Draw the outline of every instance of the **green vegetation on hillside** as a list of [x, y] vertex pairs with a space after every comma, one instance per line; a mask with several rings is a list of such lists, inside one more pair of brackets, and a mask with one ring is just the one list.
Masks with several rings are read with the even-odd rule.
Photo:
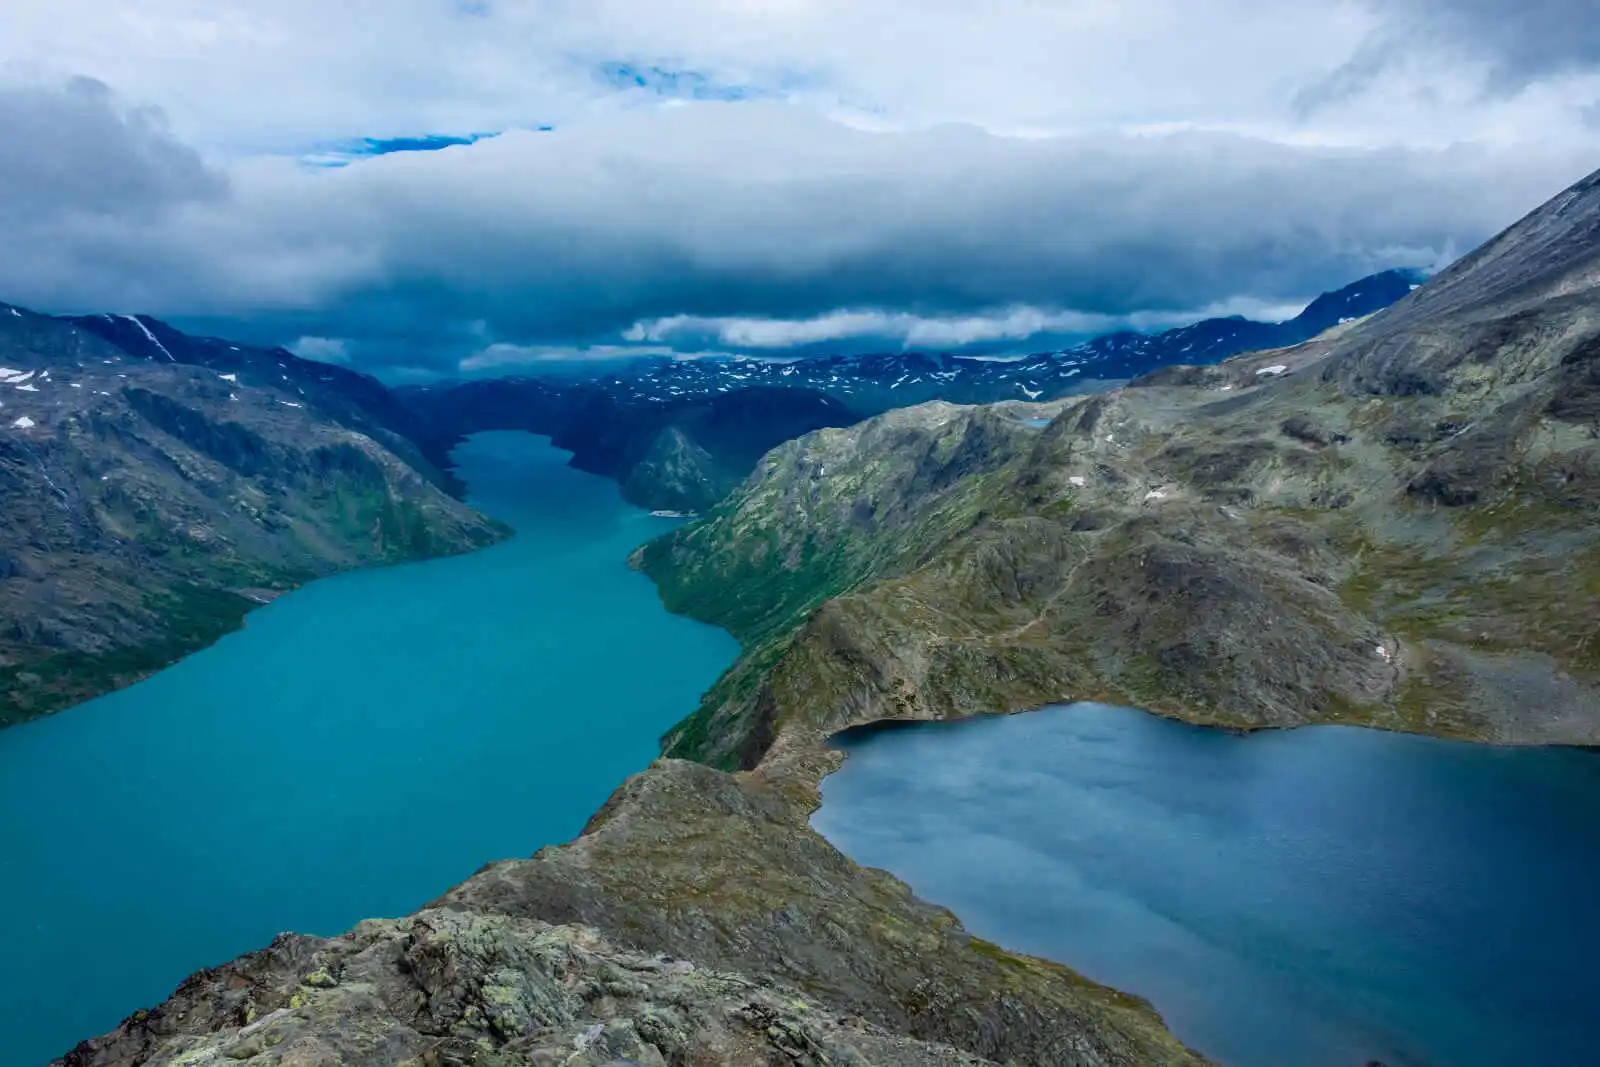
[[223, 352], [233, 369], [139, 360], [73, 323], [19, 312], [0, 317], [0, 363], [28, 376], [29, 391], [7, 398], [8, 424], [0, 440], [0, 726], [25, 721], [136, 681], [238, 628], [249, 609], [308, 580], [355, 566], [428, 557], [481, 547], [505, 535], [505, 529], [446, 494], [445, 479], [360, 405], [384, 400], [383, 391], [338, 395], [320, 374], [291, 381], [276, 354], [252, 354], [218, 342], [201, 353]]
[[[1112, 394], [1054, 403], [1049, 427], [1029, 429], [1004, 408], [927, 406], [810, 436], [769, 454], [754, 477], [712, 513], [640, 551], [635, 561], [660, 584], [667, 607], [727, 626], [746, 644], [744, 657], [665, 740], [666, 752], [727, 768], [756, 767], [786, 735], [809, 744], [842, 727], [884, 718], [939, 718], [1010, 711], [1073, 698], [1109, 699], [1196, 721], [1248, 728], [1338, 721], [1504, 742], [1600, 742], [1600, 400], [1600, 320], [1588, 278], [1597, 247], [1586, 235], [1563, 244], [1537, 214], [1498, 240], [1513, 252], [1468, 260], [1390, 311], [1293, 349], [1247, 355], [1214, 368], [1175, 368]], [[1520, 241], [1538, 246], [1528, 264], [1538, 284], [1506, 271]]]

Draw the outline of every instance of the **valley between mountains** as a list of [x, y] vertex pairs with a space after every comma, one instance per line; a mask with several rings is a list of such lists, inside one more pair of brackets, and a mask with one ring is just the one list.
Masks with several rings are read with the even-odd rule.
[[509, 533], [462, 506], [446, 457], [463, 436], [485, 430], [528, 430], [573, 453], [572, 466], [618, 481], [627, 500], [652, 510], [702, 512], [737, 488], [770, 448], [819, 428], [849, 426], [872, 414], [938, 397], [967, 402], [1069, 396], [1181, 358], [1219, 358], [1267, 338], [1303, 339], [1336, 322], [1386, 306], [1416, 285], [1412, 273], [1388, 270], [1325, 295], [1285, 324], [1218, 318], [1157, 335], [1112, 334], [1070, 350], [1003, 362], [906, 353], [787, 362], [650, 360], [590, 381], [497, 378], [391, 390], [365, 374], [288, 353], [187, 334], [147, 315], [45, 316], [0, 304], [0, 582], [0, 726], [35, 718], [137, 680], [237, 628], [248, 609], [304, 582], [353, 567], [434, 557], [483, 547]]
[[[1066, 699], [1106, 699], [1197, 722], [1249, 729], [1337, 721], [1499, 743], [1600, 743], [1600, 174], [1592, 175], [1382, 312], [1213, 365], [1164, 365], [1113, 391], [959, 404], [938, 400], [874, 414], [826, 392], [757, 396], [758, 418], [710, 397], [651, 407], [647, 428], [588, 454], [642, 499], [666, 481], [688, 511], [738, 481], [697, 519], [634, 554], [670, 608], [725, 627], [742, 641], [742, 658], [665, 741], [666, 757], [626, 782], [572, 843], [490, 865], [413, 917], [365, 922], [341, 938], [282, 937], [262, 951], [192, 977], [170, 999], [69, 1052], [63, 1064], [715, 1064], [1200, 1064], [1143, 1001], [978, 939], [887, 874], [857, 867], [807, 827], [820, 781], [840, 760], [825, 739], [852, 724], [1013, 712]], [[439, 449], [462, 429], [433, 401], [355, 403], [314, 365], [212, 346], [188, 361], [140, 362], [89, 327], [17, 314], [0, 316], [23, 355], [7, 382], [80, 390], [85, 400], [27, 416], [5, 395], [5, 470], [41, 511], [13, 524], [6, 554], [52, 636], [9, 629], [7, 698], [26, 715], [73, 698], [48, 656], [93, 655], [116, 644], [133, 627], [164, 617], [146, 588], [97, 604], [70, 583], [90, 553], [140, 552], [140, 573], [169, 584], [237, 559], [226, 585], [238, 599], [343, 566], [474, 547], [503, 533], [450, 498]], [[124, 473], [101, 442], [147, 459]], [[538, 428], [520, 401], [501, 414], [521, 427]], [[89, 490], [139, 477], [139, 492]]]

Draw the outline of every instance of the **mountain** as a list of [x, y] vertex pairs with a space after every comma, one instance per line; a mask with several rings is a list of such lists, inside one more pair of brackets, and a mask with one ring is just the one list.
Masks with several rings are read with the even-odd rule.
[[692, 512], [704, 511], [743, 480], [766, 450], [816, 428], [846, 425], [873, 414], [939, 399], [961, 404], [1048, 400], [1095, 391], [1172, 363], [1214, 362], [1244, 350], [1299, 343], [1342, 323], [1384, 308], [1416, 287], [1421, 278], [1410, 271], [1385, 271], [1319, 297], [1298, 316], [1284, 323], [1261, 323], [1239, 317], [1211, 319], [1158, 334], [1114, 333], [1061, 352], [1040, 353], [1015, 360], [979, 359], [911, 352], [841, 356], [780, 362], [755, 359], [643, 360], [623, 372], [577, 382], [518, 376], [402, 388], [395, 395], [411, 416], [393, 421], [440, 455], [454, 439], [486, 429], [521, 429], [552, 436], [556, 446], [574, 451], [573, 466], [618, 480], [630, 500], [645, 507]]
[[1030, 407], [921, 405], [788, 443], [767, 456], [750, 480], [703, 518], [640, 550], [634, 561], [658, 582], [668, 607], [729, 628], [745, 645], [741, 659], [665, 742], [669, 755], [803, 779], [829, 733], [858, 723], [1007, 712], [1070, 699], [1104, 699], [1198, 722], [1245, 728], [1340, 722], [1505, 743], [1600, 744], [1600, 173], [1578, 184], [1385, 311], [1293, 346], [1239, 356], [1215, 366], [1168, 366], [1115, 391]]
[[[449, 498], [461, 489], [446, 466], [449, 449], [466, 434], [494, 428], [541, 432], [574, 453], [573, 466], [617, 480], [629, 500], [653, 509], [701, 513], [737, 487], [769, 449], [819, 428], [849, 426], [868, 414], [939, 395], [967, 402], [1007, 396], [1063, 396], [1186, 351], [1210, 356], [1263, 337], [1294, 337], [1396, 298], [1410, 276], [1388, 271], [1321, 298], [1288, 324], [1216, 319], [1159, 335], [1114, 334], [1074, 350], [1007, 363], [908, 353], [775, 363], [748, 360], [648, 361], [630, 373], [577, 383], [514, 377], [391, 391], [367, 375], [286, 352], [190, 335], [150, 316], [104, 315], [51, 318], [8, 307], [0, 324], [0, 366], [9, 369], [8, 468], [8, 533], [0, 543], [0, 572], [9, 587], [0, 629], [0, 724], [33, 717], [136, 679], [229, 630], [260, 598], [345, 566], [470, 548], [500, 534]], [[374, 467], [335, 447], [340, 440], [372, 460]]]
[[746, 387], [659, 400], [639, 398], [595, 383], [553, 383], [531, 378], [506, 378], [400, 390], [399, 396], [436, 454], [470, 433], [488, 430], [523, 430], [549, 436], [557, 447], [573, 452], [572, 467], [617, 480], [627, 500], [650, 509], [693, 512], [708, 508], [742, 481], [764, 453], [782, 442], [823, 427], [849, 425], [860, 418], [836, 400], [816, 390]]
[[1037, 353], [1017, 359], [992, 359], [909, 352], [824, 357], [782, 362], [754, 359], [646, 360], [627, 372], [599, 379], [592, 387], [635, 403], [674, 402], [757, 386], [809, 389], [829, 395], [862, 417], [938, 399], [960, 404], [1050, 400], [1101, 390], [1168, 365], [1212, 363], [1241, 352], [1296, 344], [1393, 304], [1418, 286], [1423, 279], [1413, 271], [1392, 270], [1369, 276], [1339, 290], [1321, 295], [1298, 316], [1283, 323], [1263, 323], [1239, 317], [1214, 318], [1152, 335], [1126, 331], [1105, 335], [1061, 351]]
[[394, 393], [373, 377], [334, 364], [300, 358], [281, 348], [264, 349], [216, 338], [188, 335], [149, 315], [105, 315], [62, 317], [62, 321], [105, 340], [129, 357], [153, 363], [175, 363], [208, 368], [222, 374], [242, 375], [246, 384], [268, 385], [291, 394], [342, 424], [381, 438], [388, 449], [402, 455], [433, 482], [454, 490], [461, 488], [447, 470], [447, 449], [422, 450], [435, 443], [425, 427]]
[[451, 482], [399, 431], [409, 417], [374, 380], [272, 351], [189, 337], [151, 319], [59, 319], [0, 304], [0, 635], [0, 726], [35, 717], [137, 680], [235, 629], [249, 609], [311, 578], [357, 566], [469, 550], [498, 540], [506, 531], [450, 496]]
[[[667, 742], [672, 755], [626, 781], [571, 843], [489, 866], [412, 917], [366, 921], [339, 938], [281, 935], [266, 949], [191, 977], [166, 1001], [67, 1053], [62, 1067], [301, 1062], [613, 1066], [620, 1064], [1201, 1067], [1145, 1002], [982, 940], [884, 872], [858, 868], [808, 827], [822, 777], [843, 758], [823, 741], [845, 724], [1006, 711], [1072, 696], [1106, 696], [1201, 720], [1244, 725], [1338, 719], [1490, 737], [1591, 739], [1595, 665], [1582, 630], [1596, 615], [1595, 441], [1586, 400], [1598, 316], [1543, 320], [1537, 310], [1586, 284], [1581, 263], [1528, 297], [1536, 319], [1494, 325], [1506, 348], [1483, 364], [1453, 367], [1433, 348], [1404, 351], [1403, 337], [1441, 336], [1461, 323], [1457, 310], [1411, 322], [1403, 307], [1433, 300], [1426, 287], [1374, 320], [1336, 325], [1313, 341], [1212, 366], [1168, 367], [1125, 390], [1024, 405], [926, 403], [811, 432], [763, 455], [746, 481], [704, 515], [635, 555], [672, 607], [727, 626], [744, 642], [743, 657]], [[768, 395], [749, 367], [728, 365], [747, 377], [681, 397], [588, 391], [592, 412], [625, 414], [580, 453], [629, 480], [643, 463], [673, 468], [676, 434], [712, 449], [753, 447], [762, 404], [841, 398], [799, 382]], [[483, 418], [522, 428], [575, 411], [570, 388], [525, 380], [408, 391], [402, 403], [420, 423], [424, 456]], [[1450, 434], [1490, 430], [1516, 411], [1517, 473], [1464, 493], [1433, 494], [1427, 470], [1450, 455]], [[1525, 700], [1504, 712], [1510, 679], [1532, 697], [1577, 693], [1566, 704]], [[147, 362], [167, 374], [217, 374]]]

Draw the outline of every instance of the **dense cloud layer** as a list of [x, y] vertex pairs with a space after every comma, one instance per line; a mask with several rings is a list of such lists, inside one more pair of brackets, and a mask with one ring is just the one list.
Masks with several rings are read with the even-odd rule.
[[[0, 90], [0, 139], [32, 148], [0, 159], [0, 208], [11, 254], [0, 260], [0, 299], [60, 310], [143, 310], [361, 365], [505, 366], [554, 354], [897, 346], [1023, 348], [1126, 324], [1157, 327], [1209, 310], [1273, 313], [1374, 269], [1448, 260], [1599, 164], [1595, 27], [1555, 0], [1511, 8], [1491, 0], [1401, 0], [1393, 4], [1134, 1], [1116, 5], [944, 0], [684, 0], [670, 9], [636, 0], [452, 5], [420, 0], [328, 6], [308, 0], [242, 0], [223, 6], [151, 0], [135, 9], [103, 0], [59, 0], [56, 5], [0, 12], [0, 57], [14, 66]], [[16, 67], [18, 57], [106, 77], [129, 95]], [[390, 146], [332, 169], [332, 143]], [[392, 150], [501, 130], [502, 135], [428, 152]], [[173, 118], [132, 106], [124, 100], [159, 102]]]
[[1592, 0], [1405, 0], [1399, 5], [1404, 12], [1394, 36], [1407, 36], [1413, 48], [1441, 39], [1488, 60], [1491, 90], [1502, 93], [1516, 92], [1543, 76], [1593, 70], [1600, 62], [1600, 14]]
[[0, 211], [11, 225], [33, 220], [43, 222], [84, 215], [146, 216], [176, 202], [218, 197], [226, 188], [225, 178], [204, 166], [198, 153], [170, 137], [160, 113], [152, 109], [119, 109], [107, 85], [81, 77], [58, 87], [14, 87], [0, 93], [0, 142], [8, 147], [0, 156]]
[[1591, 0], [1371, 0], [1374, 12], [1383, 14], [1347, 61], [1325, 76], [1303, 86], [1294, 99], [1298, 112], [1303, 118], [1362, 96], [1385, 96], [1408, 84], [1432, 87], [1418, 71], [1432, 71], [1437, 78], [1442, 63], [1463, 67], [1467, 76], [1452, 87], [1503, 99], [1521, 93], [1542, 79], [1579, 75], [1575, 108], [1581, 113], [1594, 106], [1581, 98], [1600, 101], [1600, 84], [1592, 76], [1600, 62], [1600, 19]]

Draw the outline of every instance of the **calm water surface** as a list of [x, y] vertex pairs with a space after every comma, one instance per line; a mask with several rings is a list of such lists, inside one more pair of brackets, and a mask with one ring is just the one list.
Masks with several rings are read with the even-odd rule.
[[504, 545], [468, 556], [362, 572], [319, 581], [252, 614], [245, 629], [136, 686], [0, 736], [0, 1065], [34, 1067], [165, 995], [188, 974], [262, 945], [281, 930], [336, 934], [363, 917], [408, 913], [495, 858], [523, 855], [573, 836], [618, 784], [657, 755], [657, 737], [688, 711], [737, 651], [724, 632], [664, 613], [650, 582], [624, 566], [630, 549], [675, 525], [623, 504], [613, 483], [565, 468], [567, 454], [528, 434], [482, 434], [455, 454], [474, 503], [520, 531]]
[[1237, 737], [1101, 705], [1080, 704], [1007, 718], [903, 727], [843, 737], [851, 759], [827, 781], [814, 826], [859, 862], [895, 872], [926, 898], [953, 909], [977, 935], [1067, 963], [1090, 977], [1150, 998], [1178, 1036], [1227, 1067], [1360, 1067], [1375, 1058], [1393, 1067], [1575, 1067], [1600, 1063], [1600, 754], [1558, 750], [1508, 750], [1336, 727]]

